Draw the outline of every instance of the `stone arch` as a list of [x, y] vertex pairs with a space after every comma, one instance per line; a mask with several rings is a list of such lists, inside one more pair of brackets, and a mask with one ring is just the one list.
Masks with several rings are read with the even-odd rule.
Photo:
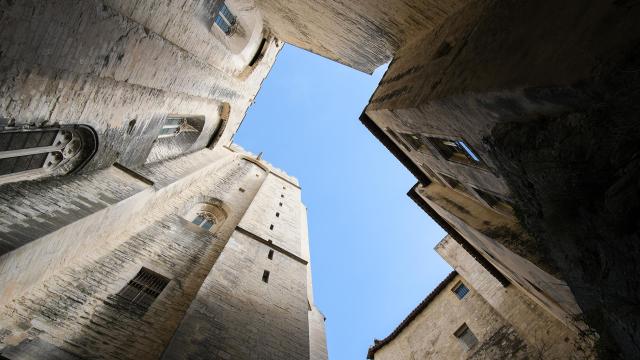
[[30, 180], [52, 176], [60, 176], [76, 172], [86, 165], [96, 153], [98, 140], [95, 132], [91, 127], [84, 125], [57, 125], [45, 127], [34, 127], [6, 126], [0, 127], [0, 184], [25, 180]]

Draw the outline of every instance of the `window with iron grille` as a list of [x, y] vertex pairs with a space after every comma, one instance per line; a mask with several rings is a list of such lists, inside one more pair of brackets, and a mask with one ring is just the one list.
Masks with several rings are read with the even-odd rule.
[[218, 11], [214, 18], [214, 22], [225, 34], [229, 35], [233, 31], [233, 27], [236, 23], [236, 18], [231, 12], [224, 2], [220, 6]]
[[454, 332], [454, 336], [460, 340], [467, 350], [472, 348], [478, 341], [477, 339], [473, 333], [465, 323], [459, 329]]
[[462, 299], [469, 291], [469, 290], [464, 283], [460, 282], [451, 290], [457, 295], [458, 299]]
[[149, 308], [154, 301], [160, 294], [170, 281], [167, 278], [150, 270], [143, 267], [133, 279], [129, 281], [127, 285], [117, 294], [120, 298], [140, 307], [145, 309]]
[[446, 160], [472, 166], [485, 167], [482, 161], [479, 157], [464, 140], [455, 140], [432, 137], [428, 137], [428, 139]]

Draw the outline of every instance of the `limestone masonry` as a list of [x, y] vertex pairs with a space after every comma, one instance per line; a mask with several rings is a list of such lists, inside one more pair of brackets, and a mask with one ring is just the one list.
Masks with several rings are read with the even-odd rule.
[[297, 180], [233, 143], [233, 138], [283, 45], [288, 43], [368, 74], [389, 62], [387, 71], [359, 120], [418, 180], [407, 195], [450, 234], [435, 248], [455, 270], [386, 338], [375, 341], [367, 356], [374, 359], [635, 358], [640, 352], [640, 183], [640, 4], [629, 0], [47, 0], [0, 0], [0, 359], [328, 359], [323, 315], [314, 303], [306, 215]]

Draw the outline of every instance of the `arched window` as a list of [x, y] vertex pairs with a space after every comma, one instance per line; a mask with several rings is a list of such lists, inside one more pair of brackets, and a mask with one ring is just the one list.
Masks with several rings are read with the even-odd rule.
[[78, 170], [87, 163], [96, 152], [97, 140], [95, 133], [90, 127], [83, 125], [65, 125], [41, 128], [5, 127], [0, 127], [0, 184], [17, 181], [35, 179], [48, 176], [56, 176], [68, 174]]
[[211, 232], [215, 232], [224, 221], [226, 218], [226, 212], [219, 206], [213, 203], [197, 203], [189, 209], [183, 217], [194, 225]]
[[147, 158], [146, 163], [150, 163], [175, 157], [194, 149], [191, 148], [199, 137], [204, 127], [205, 121], [204, 116], [188, 115], [169, 115], [163, 121], [153, 146]]

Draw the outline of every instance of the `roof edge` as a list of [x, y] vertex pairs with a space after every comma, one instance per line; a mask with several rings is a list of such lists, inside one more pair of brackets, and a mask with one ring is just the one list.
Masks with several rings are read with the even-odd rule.
[[387, 337], [382, 340], [374, 340], [374, 344], [369, 349], [367, 355], [367, 359], [374, 359], [374, 353], [397, 337], [402, 331], [406, 327], [430, 304], [441, 291], [445, 289], [448, 284], [459, 274], [454, 270], [443, 279], [427, 296], [394, 330]]

